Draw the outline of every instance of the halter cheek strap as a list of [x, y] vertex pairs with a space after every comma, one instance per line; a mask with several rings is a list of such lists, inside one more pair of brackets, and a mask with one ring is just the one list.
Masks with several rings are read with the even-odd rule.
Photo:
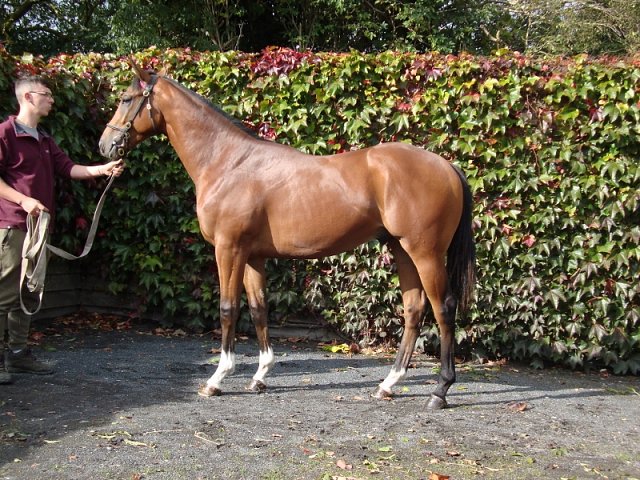
[[157, 79], [158, 78], [154, 75], [149, 83], [146, 83], [141, 80], [140, 85], [144, 88], [141, 99], [135, 109], [133, 114], [123, 127], [115, 126], [117, 125], [107, 124], [107, 127], [117, 131], [122, 134], [114, 138], [112, 145], [117, 148], [118, 157], [123, 157], [126, 153], [126, 148], [129, 138], [129, 130], [132, 128], [133, 122], [140, 112], [145, 101], [148, 103], [146, 107], [154, 132], [157, 128], [152, 115], [152, 109], [150, 97]]

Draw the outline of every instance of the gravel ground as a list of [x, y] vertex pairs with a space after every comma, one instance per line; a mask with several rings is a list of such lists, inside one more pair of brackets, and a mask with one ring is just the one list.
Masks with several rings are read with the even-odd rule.
[[394, 356], [382, 353], [349, 355], [324, 351], [315, 343], [299, 339], [275, 340], [276, 366], [267, 380], [269, 391], [258, 395], [243, 390], [257, 367], [257, 348], [254, 339], [240, 339], [236, 373], [226, 381], [222, 397], [201, 398], [196, 389], [214, 372], [219, 342], [211, 335], [189, 335], [112, 321], [87, 324], [59, 323], [36, 335], [38, 357], [55, 365], [56, 374], [44, 377], [20, 374], [12, 385], [0, 386], [0, 479], [365, 479], [640, 479], [640, 378], [574, 372], [558, 369], [539, 371], [516, 365], [458, 365], [458, 381], [449, 392], [450, 409], [433, 412], [424, 408], [436, 380], [435, 359], [416, 355], [411, 371], [392, 401], [373, 400], [369, 395], [388, 372]]

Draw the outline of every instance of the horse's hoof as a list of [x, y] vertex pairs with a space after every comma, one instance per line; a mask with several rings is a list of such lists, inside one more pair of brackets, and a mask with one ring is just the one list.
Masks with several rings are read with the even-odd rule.
[[218, 396], [222, 395], [222, 391], [220, 389], [215, 387], [211, 387], [207, 385], [201, 385], [199, 389], [198, 390], [198, 395], [205, 397]]
[[432, 394], [430, 399], [427, 405], [427, 408], [433, 410], [439, 410], [444, 409], [447, 407], [447, 403], [445, 399], [442, 398]]
[[374, 392], [370, 395], [374, 398], [382, 400], [389, 400], [393, 398], [393, 393], [384, 389], [379, 386], [378, 386]]
[[245, 389], [252, 392], [259, 393], [263, 393], [267, 390], [267, 386], [263, 381], [253, 379], [250, 383], [246, 385]]

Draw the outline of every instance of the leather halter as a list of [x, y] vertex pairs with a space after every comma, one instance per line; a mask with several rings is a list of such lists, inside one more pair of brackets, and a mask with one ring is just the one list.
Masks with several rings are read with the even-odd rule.
[[152, 75], [149, 83], [145, 87], [142, 93], [142, 97], [133, 112], [133, 114], [123, 127], [116, 126], [108, 123], [106, 126], [121, 133], [113, 139], [112, 146], [117, 148], [117, 153], [120, 158], [124, 157], [127, 152], [126, 148], [129, 137], [129, 130], [132, 128], [133, 122], [140, 112], [146, 100], [147, 104], [146, 108], [154, 130], [156, 130], [156, 126], [151, 111], [152, 109], [150, 96], [157, 80], [157, 75]]

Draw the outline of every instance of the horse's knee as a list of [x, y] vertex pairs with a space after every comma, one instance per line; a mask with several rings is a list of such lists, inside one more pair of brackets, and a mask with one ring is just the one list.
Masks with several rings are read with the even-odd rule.
[[229, 302], [220, 302], [220, 318], [222, 322], [229, 321], [233, 322], [235, 318], [238, 309], [233, 303]]

